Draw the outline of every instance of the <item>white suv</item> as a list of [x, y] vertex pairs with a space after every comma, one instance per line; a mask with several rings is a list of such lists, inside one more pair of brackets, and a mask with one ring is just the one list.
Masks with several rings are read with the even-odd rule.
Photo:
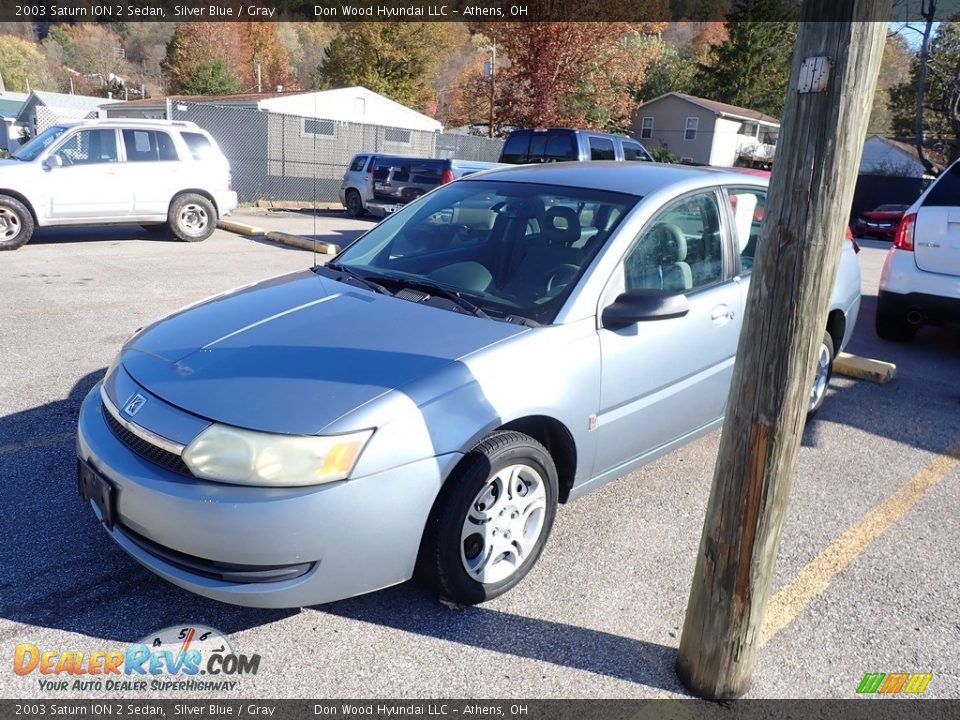
[[236, 208], [237, 194], [232, 190], [229, 163], [208, 133], [191, 122], [152, 120], [87, 120], [55, 124], [15, 151], [9, 160], [0, 160], [0, 250], [16, 249], [27, 243], [36, 227], [105, 224], [138, 224], [170, 233], [184, 241], [202, 241], [212, 233], [218, 218]]
[[960, 160], [948, 168], [905, 213], [884, 263], [880, 281], [875, 331], [881, 338], [902, 341], [911, 339], [921, 324], [960, 320]]

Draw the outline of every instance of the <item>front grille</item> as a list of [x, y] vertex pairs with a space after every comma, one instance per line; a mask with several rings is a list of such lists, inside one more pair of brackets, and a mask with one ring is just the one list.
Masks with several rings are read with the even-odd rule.
[[129, 448], [145, 459], [166, 469], [185, 475], [193, 476], [181, 456], [154, 445], [136, 435], [123, 426], [105, 407], [101, 406], [102, 413], [107, 424], [118, 439]]
[[286, 565], [256, 566], [227, 563], [200, 558], [173, 550], [148, 539], [125, 526], [121, 526], [121, 530], [133, 543], [146, 552], [161, 560], [193, 574], [232, 583], [264, 583], [291, 580], [302, 576], [311, 570], [315, 563], [309, 562]]

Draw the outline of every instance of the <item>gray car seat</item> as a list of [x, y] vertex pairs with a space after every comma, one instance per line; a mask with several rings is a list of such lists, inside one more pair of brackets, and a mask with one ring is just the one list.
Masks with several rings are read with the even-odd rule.
[[542, 236], [537, 243], [529, 247], [503, 289], [508, 293], [525, 300], [531, 301], [545, 295], [548, 289], [555, 292], [554, 283], [550, 282], [555, 274], [565, 268], [565, 275], [570, 277], [571, 271], [570, 266], [579, 269], [583, 254], [582, 250], [573, 246], [581, 239], [582, 229], [575, 209], [563, 206], [555, 206], [546, 211], [542, 230]]
[[636, 261], [627, 263], [628, 289], [644, 288], [683, 292], [693, 288], [693, 279], [691, 267], [686, 261], [687, 255], [687, 239], [678, 226], [668, 223], [660, 223], [652, 228], [642, 240], [636, 251]]

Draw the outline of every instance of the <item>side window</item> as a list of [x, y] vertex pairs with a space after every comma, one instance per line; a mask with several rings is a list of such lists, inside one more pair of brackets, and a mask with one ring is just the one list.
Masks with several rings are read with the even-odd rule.
[[625, 290], [650, 289], [677, 292], [688, 292], [717, 283], [723, 279], [723, 261], [724, 245], [716, 196], [713, 192], [703, 192], [671, 203], [640, 236], [624, 261]]
[[727, 191], [734, 220], [733, 234], [740, 254], [741, 272], [748, 275], [752, 270], [757, 244], [759, 240], [761, 224], [763, 219], [766, 196], [766, 190], [754, 188], [732, 188]]
[[652, 133], [654, 126], [654, 119], [652, 116], [642, 117], [641, 124], [641, 132], [640, 137], [643, 139], [649, 139], [652, 137]]
[[589, 141], [591, 160], [615, 160], [615, 153], [613, 139], [590, 136]]
[[208, 138], [204, 134], [193, 132], [182, 132], [181, 135], [191, 154], [193, 160], [199, 161], [209, 159], [213, 156], [214, 152], [213, 146]]
[[534, 163], [540, 163], [545, 162], [547, 135], [540, 133], [538, 134], [533, 134], [530, 139], [529, 151], [525, 162]]
[[358, 172], [362, 171], [366, 162], [367, 158], [366, 156], [357, 156], [353, 161], [349, 170], [353, 172]]
[[685, 130], [684, 139], [688, 141], [695, 140], [697, 136], [699, 117], [687, 117], [685, 123]]
[[115, 130], [111, 129], [93, 129], [79, 131], [71, 136], [56, 150], [56, 154], [61, 158], [64, 166], [83, 164], [106, 163], [117, 162], [118, 158]]
[[554, 133], [549, 135], [547, 140], [545, 154], [545, 162], [571, 161], [577, 160], [578, 154], [573, 133]]
[[158, 161], [179, 161], [176, 148], [169, 134], [162, 132], [155, 132], [155, 137], [157, 145]]
[[648, 155], [640, 144], [628, 141], [623, 141], [624, 161], [647, 161], [650, 159]]
[[178, 159], [174, 145], [170, 137], [167, 133], [152, 130], [124, 129], [122, 135], [128, 162], [143, 162], [174, 161]]

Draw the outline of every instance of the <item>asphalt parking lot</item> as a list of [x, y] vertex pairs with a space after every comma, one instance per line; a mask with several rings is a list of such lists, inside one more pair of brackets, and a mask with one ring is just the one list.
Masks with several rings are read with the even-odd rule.
[[[113, 546], [76, 494], [73, 434], [80, 401], [102, 375], [123, 340], [144, 323], [184, 305], [243, 284], [311, 265], [312, 254], [219, 231], [200, 245], [157, 240], [138, 230], [44, 231], [20, 251], [0, 254], [0, 527], [0, 697], [52, 697], [38, 686], [37, 675], [16, 676], [10, 667], [15, 645], [28, 642], [42, 648], [85, 651], [122, 647], [168, 625], [198, 622], [229, 633], [236, 649], [263, 656], [258, 675], [242, 679], [232, 697], [648, 698], [684, 695], [673, 669], [719, 437], [717, 432], [561, 509], [543, 557], [529, 577], [508, 595], [476, 609], [449, 609], [412, 583], [326, 606], [280, 611], [242, 609], [199, 598], [155, 577]], [[867, 242], [860, 256], [864, 279], [863, 307], [850, 352], [897, 363], [899, 376], [886, 386], [835, 376], [826, 405], [804, 436], [776, 573], [772, 627], [758, 661], [750, 697], [852, 697], [865, 672], [933, 672], [926, 696], [960, 698], [960, 466], [944, 452], [960, 440], [960, 330], [925, 328], [909, 346], [880, 341], [872, 329], [883, 243]], [[371, 224], [328, 213], [315, 217], [286, 213], [270, 216], [275, 226], [343, 243]]]

